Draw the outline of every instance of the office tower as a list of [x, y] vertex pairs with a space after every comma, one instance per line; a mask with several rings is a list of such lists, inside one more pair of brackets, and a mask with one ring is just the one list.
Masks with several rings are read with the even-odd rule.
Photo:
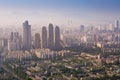
[[84, 32], [84, 25], [80, 25], [80, 33], [83, 32]]
[[47, 31], [45, 26], [43, 26], [42, 29], [42, 43], [40, 44], [42, 44], [41, 48], [47, 48]]
[[13, 32], [11, 32], [10, 39], [12, 42], [14, 35], [13, 37]]
[[31, 48], [31, 25], [29, 25], [28, 21], [25, 21], [23, 24], [23, 49], [26, 50], [30, 50]]
[[35, 35], [35, 48], [37, 49], [41, 48], [40, 45], [41, 47], [40, 35], [41, 34], [37, 33]]
[[115, 22], [115, 27], [118, 28], [120, 27], [119, 22], [117, 19]]
[[120, 25], [118, 20], [116, 20], [115, 23], [114, 28], [114, 32], [119, 32], [120, 30]]
[[49, 24], [48, 31], [48, 47], [49, 49], [53, 49], [54, 45], [54, 35], [53, 24]]
[[60, 42], [60, 30], [58, 26], [56, 26], [55, 29], [55, 48], [58, 49], [61, 47]]

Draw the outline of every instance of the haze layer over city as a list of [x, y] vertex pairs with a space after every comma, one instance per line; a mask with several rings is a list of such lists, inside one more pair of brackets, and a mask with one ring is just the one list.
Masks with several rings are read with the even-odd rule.
[[120, 78], [120, 0], [1, 0], [0, 3], [0, 80], [119, 80]]

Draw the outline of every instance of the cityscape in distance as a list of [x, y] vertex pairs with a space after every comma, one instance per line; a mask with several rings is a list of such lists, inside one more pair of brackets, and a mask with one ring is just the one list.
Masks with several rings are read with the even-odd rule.
[[19, 0], [15, 0], [9, 1], [9, 0], [0, 1], [0, 80], [120, 80], [120, 9], [120, 1], [116, 0], [68, 0], [70, 1], [64, 0], [23, 0], [17, 1]]

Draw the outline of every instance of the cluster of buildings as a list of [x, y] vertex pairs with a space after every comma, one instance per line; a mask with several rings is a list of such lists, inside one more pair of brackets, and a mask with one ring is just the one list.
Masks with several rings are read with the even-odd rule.
[[67, 57], [71, 55], [71, 52], [68, 50], [56, 51], [52, 51], [48, 49], [38, 49], [34, 51], [35, 55], [39, 58], [42, 59], [57, 59], [61, 57]]
[[5, 50], [3, 51], [7, 51], [9, 52], [14, 51], [18, 51], [25, 50], [30, 51], [32, 49], [48, 49], [52, 50], [55, 49], [59, 49], [61, 47], [60, 40], [61, 42], [60, 35], [60, 28], [58, 26], [54, 27], [53, 24], [50, 23], [48, 27], [48, 28], [45, 26], [42, 27], [42, 29], [41, 33], [35, 33], [34, 38], [33, 38], [31, 30], [31, 25], [27, 22], [29, 21], [25, 21], [23, 24], [23, 31], [22, 35], [23, 33], [22, 37], [19, 33], [20, 32], [11, 32], [11, 33], [8, 39], [4, 38], [6, 39], [3, 39], [2, 43], [1, 43], [3, 46]]
[[[5, 51], [15, 51], [28, 50], [28, 51], [32, 49], [43, 49], [58, 50], [62, 47], [70, 47], [83, 45], [88, 46], [94, 46], [94, 45], [99, 47], [102, 48], [103, 52], [120, 52], [119, 47], [120, 49], [120, 25], [119, 20], [117, 20], [114, 25], [104, 26], [99, 26], [95, 27], [91, 26], [87, 27], [83, 25], [82, 25], [78, 28], [63, 28], [60, 34], [60, 28], [57, 26], [54, 27], [54, 25], [50, 23], [48, 26], [49, 27], [43, 26], [41, 29], [41, 30], [33, 35], [33, 30], [31, 29], [31, 25], [26, 20], [23, 24], [23, 27], [21, 32], [11, 32], [10, 36], [9, 34], [9, 40], [7, 36], [7, 38], [2, 39], [2, 43], [0, 40], [0, 48], [2, 44], [3, 48], [4, 47], [2, 50]], [[62, 34], [62, 38], [61, 36]], [[23, 35], [20, 35], [21, 34]], [[1, 49], [0, 50], [1, 51]]]
[[103, 62], [107, 64], [120, 64], [120, 56], [109, 55], [109, 56], [103, 59]]
[[103, 52], [120, 52], [120, 25], [119, 20], [116, 20], [114, 24], [110, 25], [100, 26], [92, 27], [94, 26], [86, 26], [82, 25], [78, 28], [79, 27], [72, 29], [74, 28], [64, 30], [63, 35], [63, 41], [65, 45], [66, 46], [70, 46], [68, 47], [75, 46], [81, 46], [79, 45], [92, 46], [96, 45], [101, 48], [102, 48]]
[[44, 27], [42, 27], [42, 35], [41, 48], [46, 48], [51, 49], [58, 48], [62, 47], [60, 45], [60, 30], [58, 26], [54, 27], [56, 28], [54, 30], [53, 24], [49, 24], [48, 31], [47, 29], [44, 25]]
[[8, 42], [8, 51], [18, 51], [22, 49], [22, 43], [21, 45], [22, 41], [22, 38], [19, 34], [18, 32], [14, 32], [14, 34], [12, 31], [9, 39]]
[[28, 59], [32, 59], [32, 57], [33, 55], [29, 53], [31, 52], [25, 51], [26, 52], [20, 51], [11, 51], [13, 52], [9, 52], [5, 57], [5, 59], [12, 60], [19, 60]]
[[[35, 37], [33, 46], [34, 46], [35, 49], [40, 49], [38, 48], [46, 49], [46, 48], [50, 49], [59, 48], [60, 46], [60, 30], [58, 26], [55, 27], [55, 30], [53, 24], [49, 24], [48, 29], [44, 26], [42, 28], [41, 36], [40, 33], [35, 33]], [[31, 27], [28, 23], [28, 21], [25, 21], [25, 23], [23, 23], [23, 49], [26, 50], [30, 50], [32, 48], [32, 44], [31, 31]]]
[[37, 55], [35, 56], [42, 59], [55, 59], [60, 57], [58, 56], [63, 56], [66, 52], [65, 52], [61, 55], [60, 55], [58, 51], [52, 51], [55, 50], [59, 50], [57, 49], [61, 48], [61, 43], [60, 32], [60, 28], [57, 26], [54, 27], [53, 24], [50, 23], [48, 26], [49, 27], [43, 26], [40, 31], [42, 32], [41, 33], [39, 32], [37, 33], [35, 32], [34, 36], [32, 32], [31, 26], [28, 21], [25, 21], [23, 24], [22, 35], [19, 35], [22, 33], [17, 32], [15, 31], [10, 33], [9, 37], [7, 38], [2, 39], [1, 45], [3, 46], [3, 52], [7, 53], [6, 54], [5, 58], [8, 59], [19, 59], [17, 60], [26, 59], [31, 59], [33, 55]]
[[45, 49], [41, 50], [35, 50], [35, 53], [38, 58], [45, 59], [55, 59], [59, 57], [59, 55], [57, 51], [50, 51], [49, 49], [43, 50]]

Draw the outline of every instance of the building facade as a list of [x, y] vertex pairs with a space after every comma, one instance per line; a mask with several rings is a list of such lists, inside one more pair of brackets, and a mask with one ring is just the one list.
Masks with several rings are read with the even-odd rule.
[[23, 49], [26, 50], [30, 50], [31, 48], [31, 25], [29, 25], [28, 21], [25, 21], [23, 24]]
[[37, 49], [41, 48], [41, 44], [40, 35], [39, 33], [35, 33], [35, 48]]
[[47, 30], [45, 26], [43, 26], [42, 29], [42, 39], [41, 44], [41, 48], [47, 48]]
[[48, 47], [49, 49], [53, 49], [54, 47], [54, 29], [53, 24], [49, 24], [48, 31]]
[[60, 42], [60, 29], [57, 25], [55, 28], [55, 48], [57, 49], [61, 47]]

